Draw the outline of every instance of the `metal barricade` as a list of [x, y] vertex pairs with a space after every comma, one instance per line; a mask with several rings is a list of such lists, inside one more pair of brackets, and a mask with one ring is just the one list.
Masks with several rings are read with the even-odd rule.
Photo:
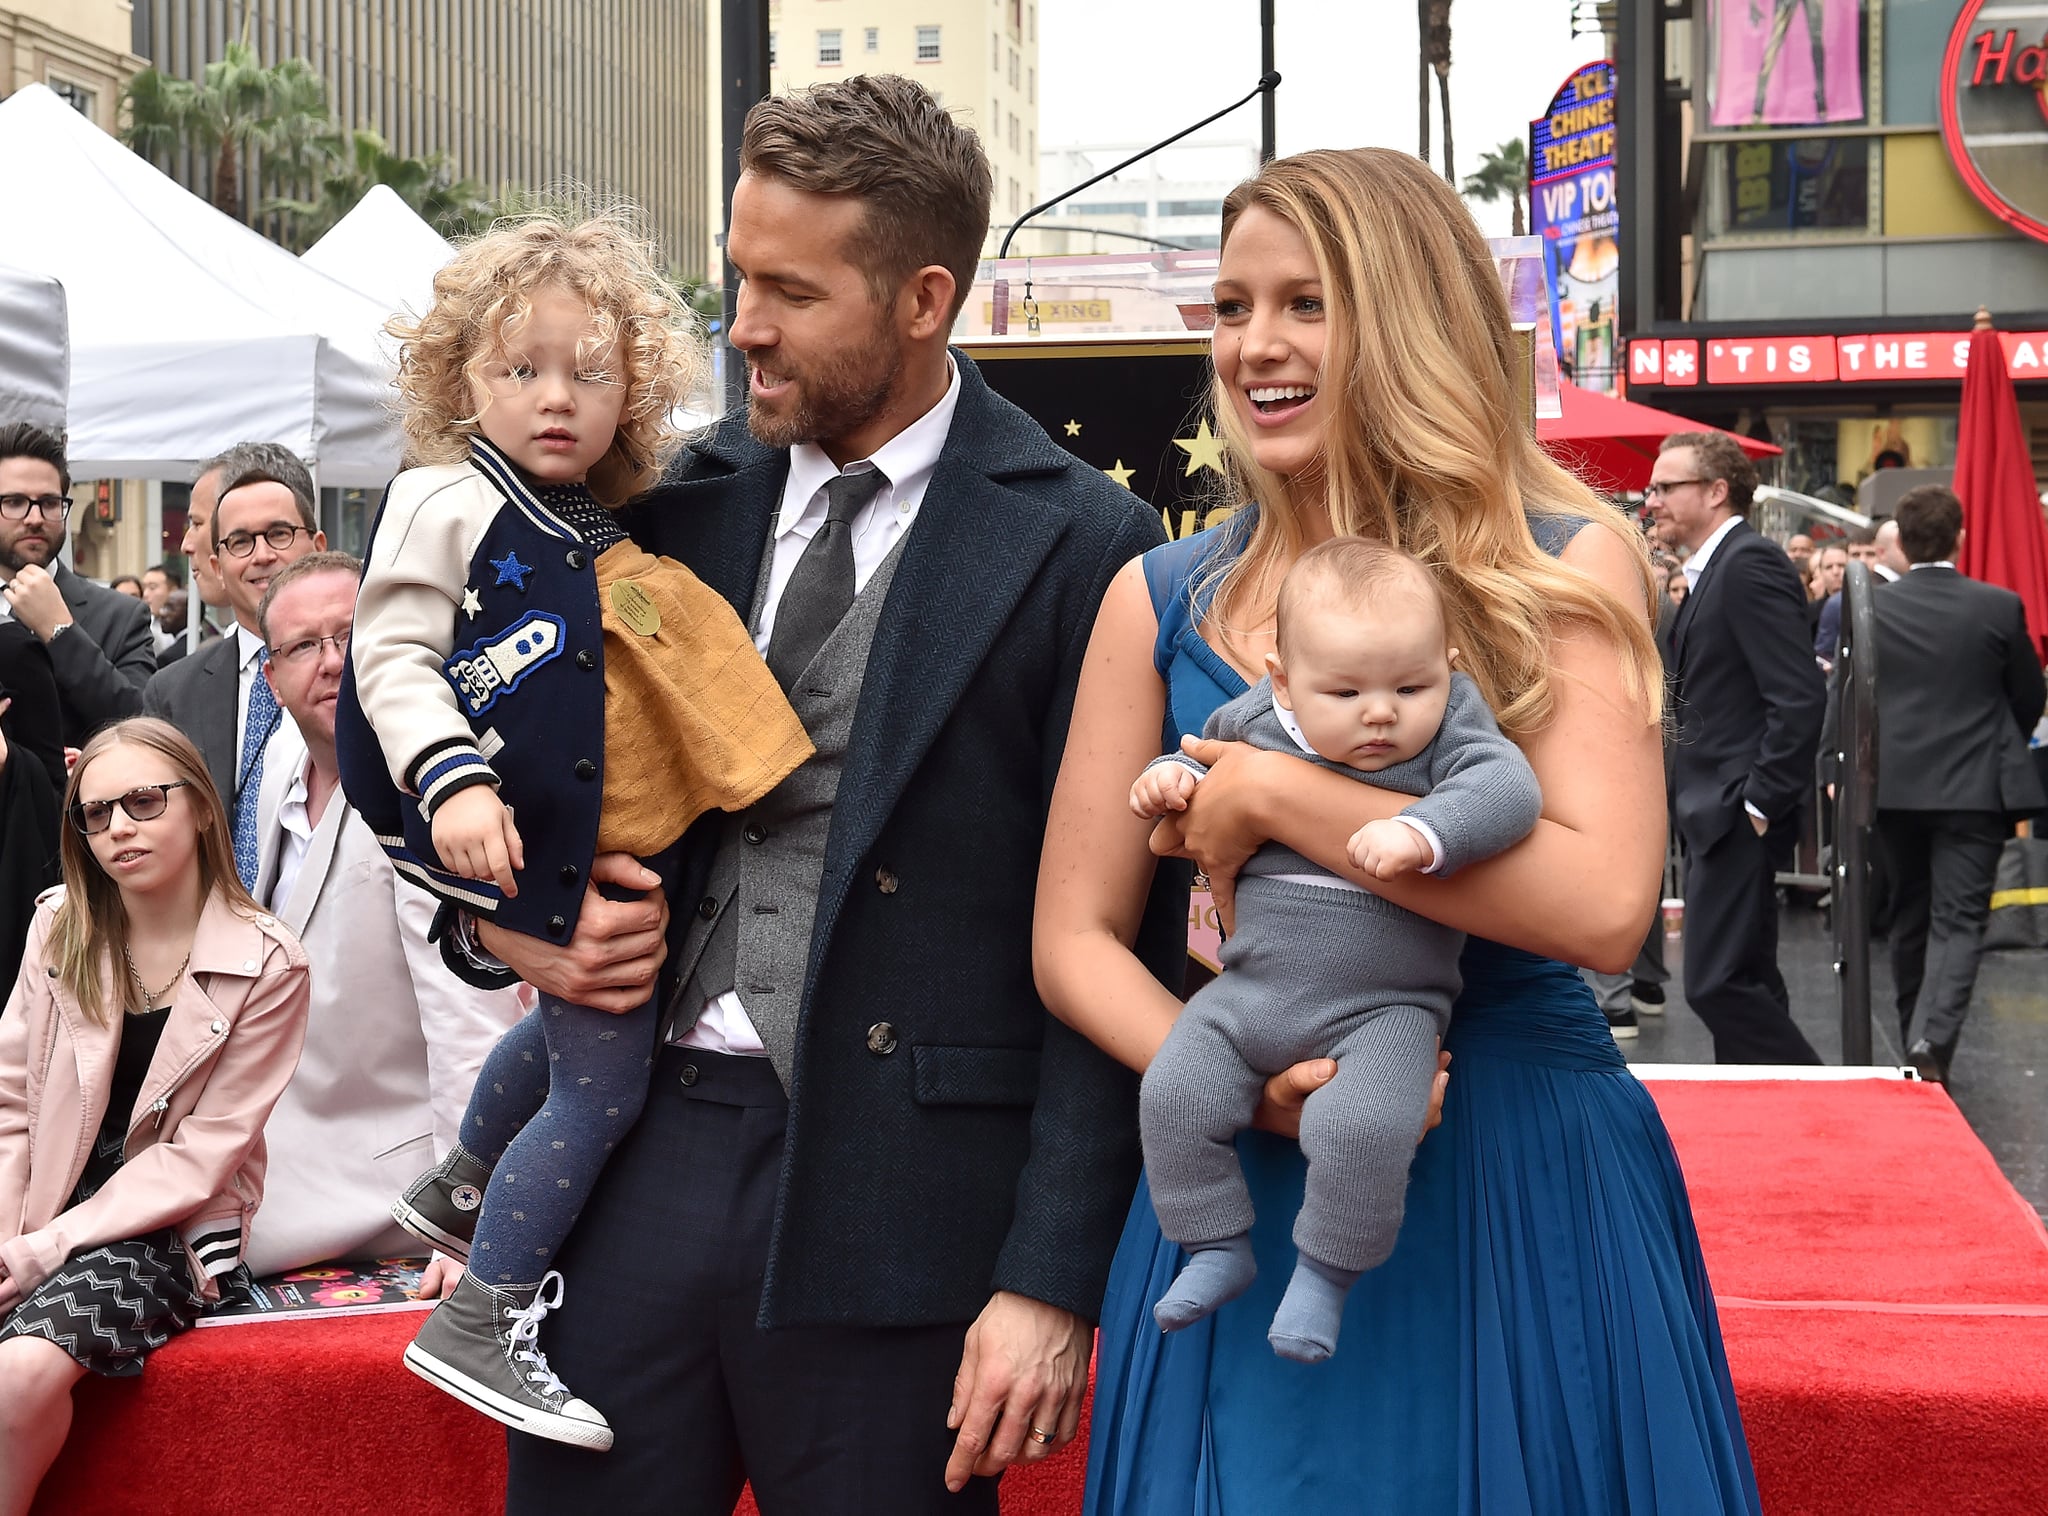
[[1872, 1059], [1872, 1032], [1869, 934], [1871, 833], [1875, 813], [1877, 768], [1876, 645], [1873, 600], [1874, 577], [1862, 563], [1850, 563], [1843, 590], [1843, 638], [1831, 685], [1834, 783], [1833, 918], [1834, 967], [1838, 980], [1844, 1065], [1868, 1065]]

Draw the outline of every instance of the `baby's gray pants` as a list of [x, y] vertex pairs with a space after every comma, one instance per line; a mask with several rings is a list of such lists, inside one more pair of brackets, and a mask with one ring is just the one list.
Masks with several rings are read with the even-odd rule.
[[1402, 1215], [1407, 1175], [1433, 1087], [1439, 1042], [1457, 992], [1464, 935], [1367, 894], [1245, 875], [1237, 881], [1237, 932], [1223, 945], [1223, 974], [1192, 997], [1142, 1080], [1140, 1111], [1144, 1155], [1155, 1209], [1164, 1235], [1187, 1246], [1214, 1243], [1249, 1231], [1254, 1210], [1233, 1143], [1237, 1133], [1249, 1126], [1267, 1078], [1306, 1058], [1333, 1057], [1340, 1068], [1334, 1079], [1306, 1099], [1299, 1138], [1308, 1163], [1305, 1197], [1293, 1233], [1299, 1252], [1332, 1268], [1361, 1271], [1382, 1263], [1392, 1250]]

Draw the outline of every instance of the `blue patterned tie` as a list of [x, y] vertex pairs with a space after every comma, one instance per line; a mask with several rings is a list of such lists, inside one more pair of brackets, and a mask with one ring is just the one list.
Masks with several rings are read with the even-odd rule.
[[258, 803], [266, 744], [277, 723], [279, 708], [263, 669], [270, 659], [267, 648], [259, 653], [258, 666], [251, 683], [243, 742], [237, 770], [238, 780], [233, 801], [233, 846], [237, 872], [245, 888], [255, 889], [259, 862], [257, 830]]

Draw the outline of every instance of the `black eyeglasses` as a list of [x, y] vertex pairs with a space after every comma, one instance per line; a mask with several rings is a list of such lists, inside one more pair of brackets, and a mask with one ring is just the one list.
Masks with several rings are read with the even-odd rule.
[[1646, 486], [1643, 492], [1645, 500], [1654, 499], [1669, 494], [1672, 490], [1689, 485], [1703, 485], [1713, 481], [1697, 478], [1653, 482]]
[[189, 781], [176, 781], [162, 784], [141, 786], [110, 800], [79, 802], [72, 805], [69, 812], [72, 823], [80, 833], [89, 836], [104, 832], [111, 823], [114, 808], [118, 805], [133, 822], [146, 822], [162, 815], [167, 805], [169, 791], [189, 785]]
[[244, 558], [252, 555], [258, 538], [267, 542], [272, 549], [280, 553], [286, 551], [300, 534], [311, 535], [311, 529], [304, 526], [279, 522], [268, 526], [260, 534], [237, 530], [222, 538], [218, 550], [232, 557]]
[[74, 503], [71, 497], [54, 495], [32, 496], [16, 493], [0, 495], [0, 518], [16, 521], [26, 520], [32, 511], [46, 520], [65, 519]]
[[274, 658], [289, 665], [309, 667], [316, 661], [325, 645], [332, 644], [338, 652], [345, 656], [349, 647], [351, 634], [350, 629], [345, 628], [336, 634], [298, 639], [286, 645], [269, 649]]

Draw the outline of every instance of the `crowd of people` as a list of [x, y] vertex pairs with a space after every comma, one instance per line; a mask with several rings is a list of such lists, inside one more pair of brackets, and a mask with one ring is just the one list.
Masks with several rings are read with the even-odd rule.
[[[195, 592], [233, 625], [179, 658], [167, 571], [103, 589], [61, 565], [71, 479], [59, 438], [0, 427], [0, 896], [14, 989], [0, 1024], [0, 1516], [21, 1514], [63, 1443], [83, 1375], [127, 1375], [249, 1274], [434, 1244], [413, 1371], [511, 1428], [508, 1509], [730, 1510], [748, 1481], [764, 1513], [995, 1511], [996, 1477], [1074, 1440], [1096, 1351], [1090, 1516], [1452, 1509], [1475, 1488], [1537, 1510], [1757, 1511], [1757, 1491], [1676, 1157], [1600, 1006], [1658, 946], [1667, 795], [1691, 861], [1686, 991], [1727, 1060], [1811, 1062], [1776, 973], [1771, 869], [1810, 791], [1825, 701], [1812, 598], [1788, 554], [1743, 524], [1755, 470], [1719, 433], [1670, 438], [1648, 495], [1668, 567], [1632, 521], [1552, 462], [1519, 424], [1505, 299], [1471, 216], [1427, 166], [1392, 151], [1311, 152], [1269, 164], [1224, 203], [1212, 396], [1239, 510], [1228, 524], [1167, 544], [1155, 513], [1052, 442], [946, 342], [987, 234], [991, 176], [978, 142], [914, 82], [867, 75], [759, 104], [748, 117], [729, 233], [748, 406], [685, 444], [666, 421], [703, 351], [646, 248], [618, 221], [521, 220], [463, 249], [399, 337], [408, 455], [361, 561], [327, 549], [305, 463], [274, 443], [240, 442], [200, 467], [186, 541]], [[1982, 796], [1884, 792], [1900, 944], [1926, 925], [1909, 1031], [1945, 1059], [1967, 1001], [1962, 886], [1989, 839]], [[1949, 497], [1901, 503], [1896, 548], [1916, 570], [1879, 601], [1897, 637], [2026, 636], [1999, 592], [1959, 580]], [[1229, 971], [1182, 1016], [1190, 862], [1204, 869], [1229, 927]], [[2040, 673], [2007, 647], [2008, 722], [2038, 718]]]

